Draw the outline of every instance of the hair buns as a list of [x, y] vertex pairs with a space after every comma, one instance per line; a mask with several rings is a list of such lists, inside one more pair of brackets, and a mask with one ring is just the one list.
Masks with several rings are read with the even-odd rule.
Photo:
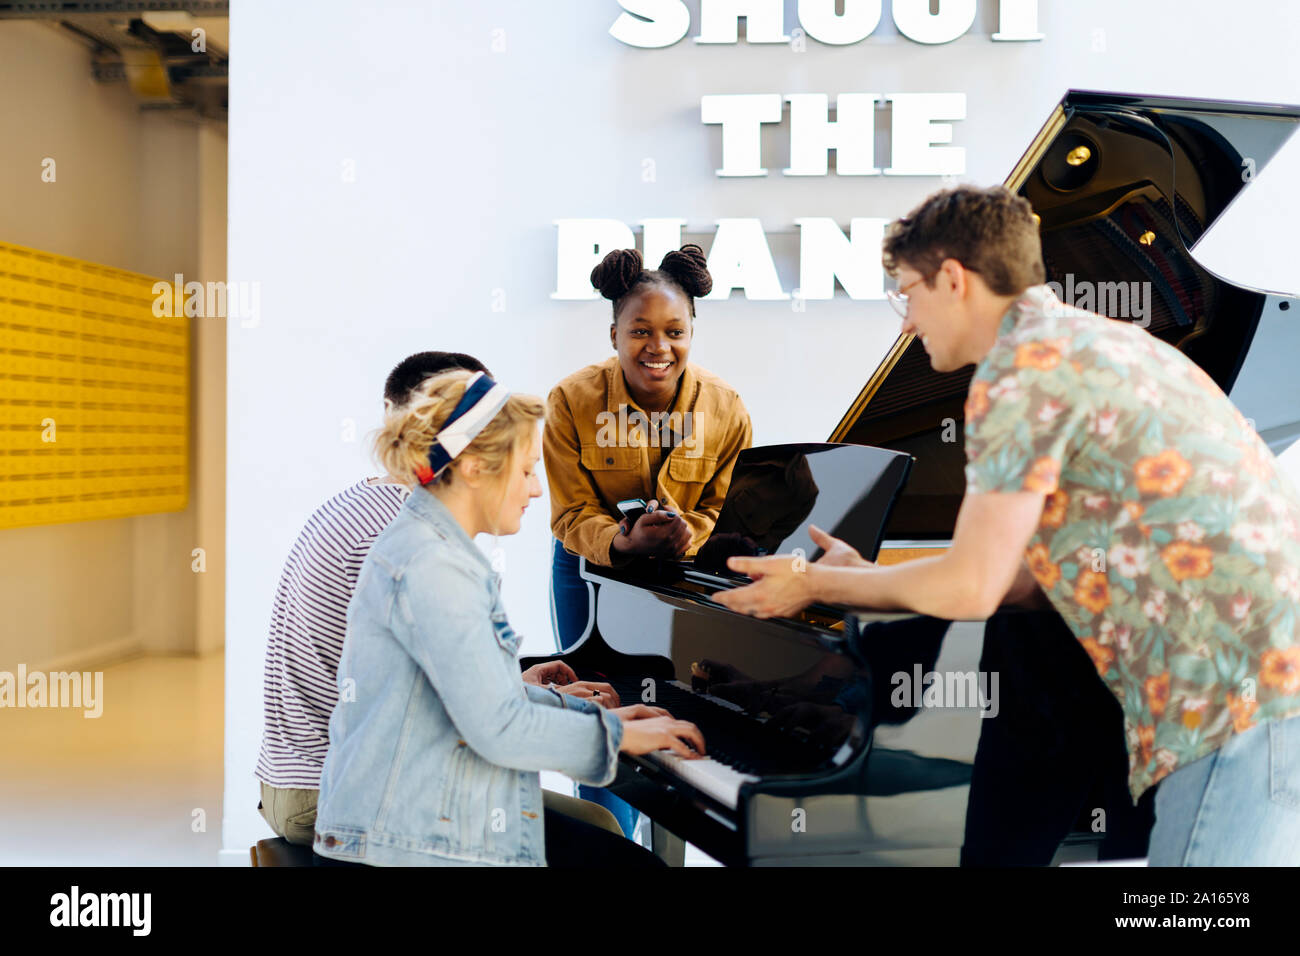
[[643, 260], [640, 252], [635, 249], [620, 249], [609, 252], [599, 264], [593, 268], [590, 277], [591, 283], [606, 299], [617, 300], [627, 293], [643, 272]]
[[712, 279], [707, 267], [707, 260], [701, 247], [693, 242], [682, 246], [680, 250], [667, 252], [658, 269], [673, 277], [687, 294], [694, 298], [705, 296], [712, 290]]

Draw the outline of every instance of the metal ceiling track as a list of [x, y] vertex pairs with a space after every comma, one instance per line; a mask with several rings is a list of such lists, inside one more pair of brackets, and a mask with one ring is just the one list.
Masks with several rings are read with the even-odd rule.
[[44, 22], [75, 37], [91, 51], [90, 74], [99, 83], [125, 83], [132, 91], [141, 110], [198, 114], [201, 119], [225, 123], [228, 111], [228, 55], [224, 28], [218, 43], [206, 33], [215, 20], [228, 20], [229, 0], [190, 0], [186, 2], [161, 2], [157, 0], [92, 0], [83, 3], [66, 0], [0, 0], [0, 20], [28, 20]]

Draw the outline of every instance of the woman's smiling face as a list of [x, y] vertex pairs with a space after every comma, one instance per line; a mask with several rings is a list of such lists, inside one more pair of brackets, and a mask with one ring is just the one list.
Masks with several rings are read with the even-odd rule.
[[673, 401], [679, 380], [686, 367], [692, 338], [692, 319], [689, 300], [682, 292], [669, 286], [655, 285], [627, 297], [611, 330], [611, 343], [618, 354], [622, 371], [633, 397], [647, 411], [667, 409]]

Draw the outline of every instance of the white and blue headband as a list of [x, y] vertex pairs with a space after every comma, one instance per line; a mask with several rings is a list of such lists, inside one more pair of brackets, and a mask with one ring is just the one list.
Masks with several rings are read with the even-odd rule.
[[428, 464], [417, 469], [416, 476], [421, 485], [431, 482], [475, 439], [505, 405], [511, 393], [506, 387], [495, 382], [483, 372], [477, 372], [470, 380], [462, 397], [438, 432], [428, 452]]

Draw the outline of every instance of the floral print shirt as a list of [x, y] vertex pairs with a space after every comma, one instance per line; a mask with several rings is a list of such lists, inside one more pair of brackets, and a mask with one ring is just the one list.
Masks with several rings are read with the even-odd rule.
[[1133, 798], [1176, 769], [1218, 749], [1232, 734], [1300, 712], [1300, 499], [1271, 452], [1212, 379], [1183, 354], [1136, 326], [1063, 305], [1045, 285], [1029, 288], [1004, 316], [994, 345], [975, 370], [965, 406], [966, 493], [1038, 491], [1046, 494], [1044, 510], [1024, 558], [1045, 593], [1086, 649], [1103, 681], [1122, 703], [1130, 761], [1129, 783]]

